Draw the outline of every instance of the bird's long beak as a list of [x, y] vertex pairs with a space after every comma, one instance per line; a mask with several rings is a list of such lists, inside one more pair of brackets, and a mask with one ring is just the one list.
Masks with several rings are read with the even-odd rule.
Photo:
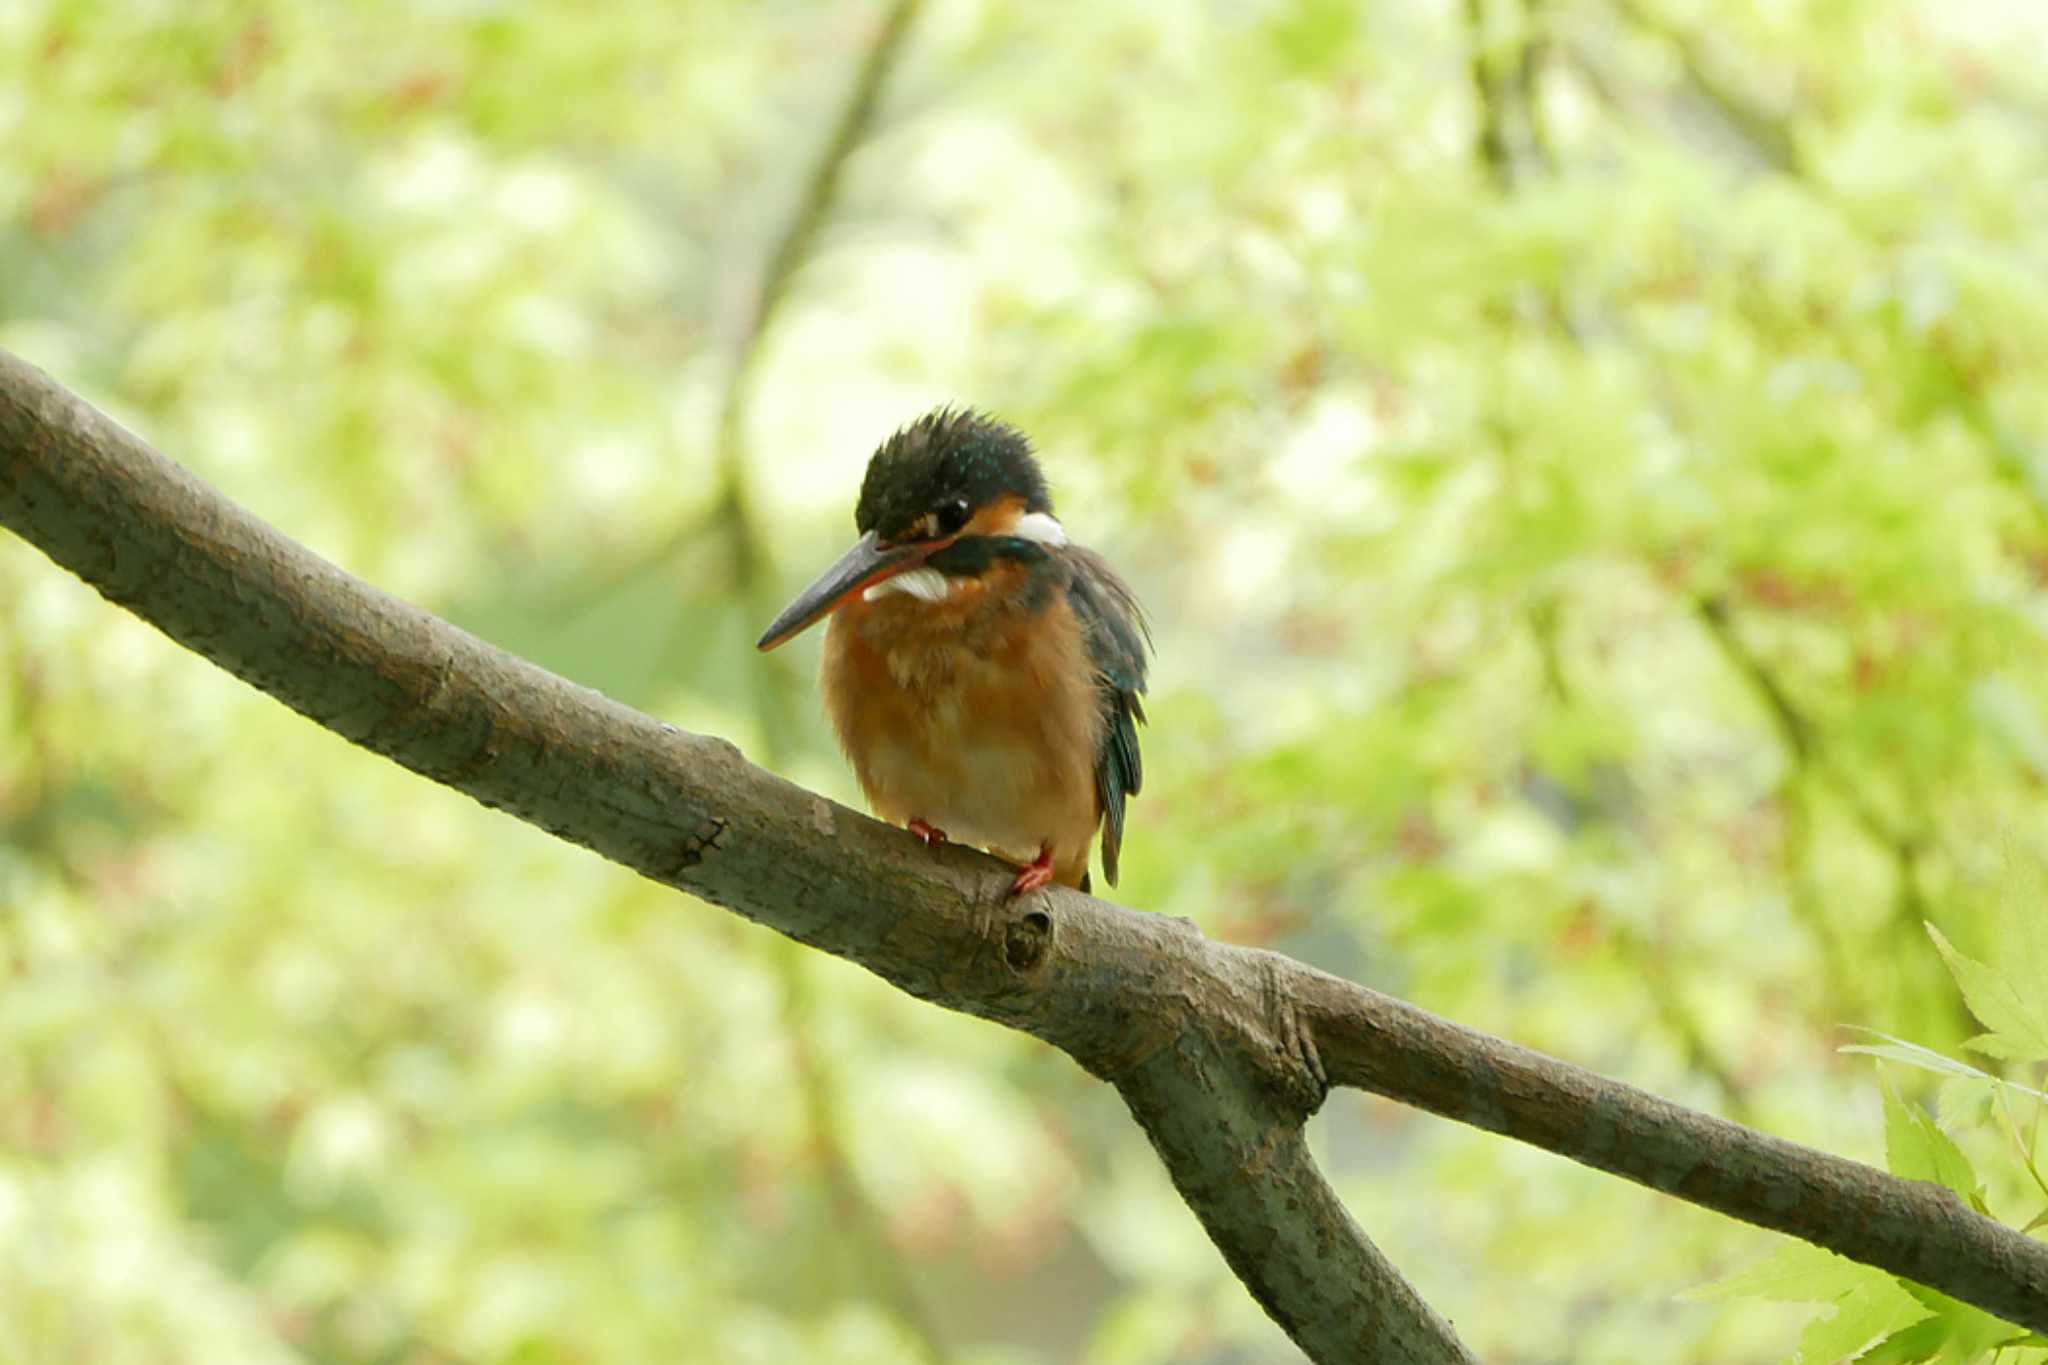
[[756, 644], [761, 651], [771, 650], [794, 637], [852, 595], [920, 564], [937, 548], [933, 543], [884, 546], [872, 530], [863, 536], [780, 613]]

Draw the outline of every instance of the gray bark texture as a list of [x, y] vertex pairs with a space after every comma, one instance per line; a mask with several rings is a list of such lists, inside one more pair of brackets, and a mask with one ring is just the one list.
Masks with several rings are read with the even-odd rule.
[[240, 508], [25, 362], [0, 351], [0, 523], [177, 641], [347, 739], [643, 874], [862, 966], [917, 997], [1036, 1035], [1118, 1089], [1205, 1229], [1259, 1302], [1315, 1362], [1471, 1360], [1465, 1349], [1352, 1220], [1308, 1156], [1301, 1129], [1333, 1084], [1355, 1086], [1497, 1132], [1921, 1282], [2034, 1330], [2048, 1331], [2048, 1246], [1974, 1213], [1948, 1192], [1746, 1129], [1447, 1021], [1277, 954], [1208, 941], [1186, 922], [1127, 909], [1060, 888], [1015, 901], [1005, 895], [1011, 869], [958, 846], [927, 851], [908, 835], [755, 768], [727, 741], [684, 733], [529, 664], [345, 574]]

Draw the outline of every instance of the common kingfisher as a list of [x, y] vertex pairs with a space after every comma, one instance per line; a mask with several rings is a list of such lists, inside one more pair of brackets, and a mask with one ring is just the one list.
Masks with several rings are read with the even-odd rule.
[[1115, 885], [1127, 798], [1140, 790], [1143, 775], [1135, 725], [1142, 720], [1150, 632], [1136, 596], [1100, 555], [1071, 542], [1054, 514], [1047, 483], [1023, 433], [980, 412], [941, 407], [898, 431], [875, 451], [868, 464], [854, 516], [859, 540], [776, 617], [757, 645], [769, 651], [830, 614], [821, 663], [821, 687], [830, 719], [874, 813], [909, 830], [929, 846], [950, 840], [976, 845], [1019, 867], [1010, 894], [1026, 894], [1054, 881], [1088, 891], [1090, 848], [1100, 828], [1102, 872]]

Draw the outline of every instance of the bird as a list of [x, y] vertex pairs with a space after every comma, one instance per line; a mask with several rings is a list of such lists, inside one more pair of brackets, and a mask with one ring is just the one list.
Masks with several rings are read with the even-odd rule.
[[1028, 439], [1015, 428], [978, 410], [945, 405], [903, 426], [873, 451], [855, 508], [856, 543], [792, 600], [757, 641], [760, 651], [772, 650], [829, 616], [819, 668], [825, 711], [873, 812], [932, 846], [951, 841], [981, 847], [1017, 868], [1008, 894], [1019, 897], [1056, 882], [1088, 893], [1091, 850], [1100, 832], [1100, 866], [1109, 885], [1116, 885], [1128, 801], [1144, 780], [1138, 737], [1152, 641], [1148, 619], [1134, 592], [1101, 555], [1072, 541], [1054, 514], [1049, 487]]

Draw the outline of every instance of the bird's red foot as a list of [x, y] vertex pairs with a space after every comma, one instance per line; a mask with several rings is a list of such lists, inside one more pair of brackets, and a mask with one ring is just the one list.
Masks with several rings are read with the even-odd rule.
[[1024, 895], [1042, 888], [1054, 881], [1054, 873], [1050, 843], [1042, 843], [1037, 860], [1019, 869], [1008, 893], [1013, 897]]
[[907, 829], [928, 848], [948, 842], [946, 833], [921, 819], [913, 819], [908, 822]]

